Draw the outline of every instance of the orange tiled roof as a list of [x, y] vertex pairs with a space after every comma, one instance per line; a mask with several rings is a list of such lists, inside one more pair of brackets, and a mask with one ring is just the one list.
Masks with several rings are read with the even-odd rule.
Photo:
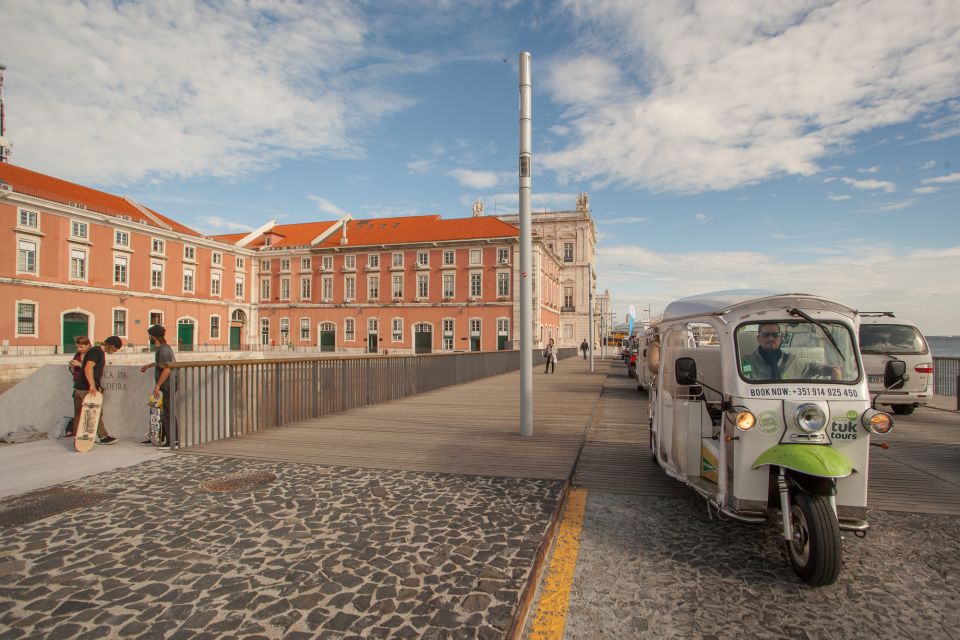
[[[80, 205], [89, 210], [113, 216], [127, 216], [134, 221], [143, 221], [149, 226], [158, 227], [157, 223], [124, 198], [49, 176], [7, 163], [0, 163], [0, 180], [8, 184], [15, 192], [73, 206]], [[149, 210], [177, 232], [197, 236], [201, 236], [198, 232], [153, 211]]]
[[[287, 248], [309, 246], [312, 240], [336, 223], [336, 221], [311, 222], [276, 225], [264, 234], [245, 246], [250, 249], [260, 249], [265, 246], [264, 235], [280, 236], [272, 241], [270, 246]], [[235, 233], [213, 236], [213, 239], [233, 245], [248, 235], [247, 233]]]

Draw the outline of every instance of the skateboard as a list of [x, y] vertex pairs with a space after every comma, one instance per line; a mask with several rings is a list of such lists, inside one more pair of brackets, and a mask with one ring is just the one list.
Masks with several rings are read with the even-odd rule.
[[102, 394], [98, 393], [93, 394], [84, 398], [79, 420], [79, 425], [75, 425], [75, 447], [78, 452], [87, 452], [92, 448], [95, 442], [98, 424], [102, 408]]
[[150, 420], [149, 430], [147, 435], [150, 441], [155, 447], [159, 447], [161, 443], [162, 433], [162, 420], [163, 398], [162, 394], [151, 395], [148, 401]]

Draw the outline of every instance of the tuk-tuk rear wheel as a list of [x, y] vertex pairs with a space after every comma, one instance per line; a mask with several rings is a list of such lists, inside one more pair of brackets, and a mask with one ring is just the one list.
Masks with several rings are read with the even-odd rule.
[[798, 492], [793, 497], [791, 511], [793, 539], [787, 543], [787, 550], [792, 567], [799, 577], [812, 586], [823, 586], [831, 584], [837, 580], [842, 562], [842, 547], [839, 526], [827, 496], [806, 494]]

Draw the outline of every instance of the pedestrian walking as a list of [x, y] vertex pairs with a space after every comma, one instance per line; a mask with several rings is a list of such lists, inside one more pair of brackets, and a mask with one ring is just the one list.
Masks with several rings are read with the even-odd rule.
[[587, 358], [587, 354], [589, 347], [588, 343], [586, 339], [584, 339], [580, 345], [580, 349], [583, 353], [583, 359], [586, 360]]
[[543, 353], [546, 360], [546, 365], [544, 373], [555, 373], [555, 366], [557, 359], [556, 347], [553, 338], [550, 338], [548, 344]]
[[[102, 378], [103, 372], [106, 362], [105, 355], [114, 353], [123, 347], [122, 340], [116, 336], [110, 336], [103, 341], [102, 346], [90, 346], [89, 340], [86, 341], [86, 348], [83, 354], [82, 363], [82, 378], [75, 381], [74, 400], [75, 413], [74, 418], [74, 431], [76, 431], [85, 398], [96, 393], [103, 393]], [[117, 438], [109, 435], [104, 424], [103, 411], [101, 411], [97, 429], [97, 435], [100, 444], [110, 445], [116, 442]]]
[[[152, 397], [162, 393], [161, 428], [161, 447], [168, 445], [170, 429], [170, 379], [171, 371], [167, 365], [176, 361], [173, 350], [167, 343], [165, 339], [165, 328], [160, 325], [152, 325], [148, 330], [148, 335], [151, 343], [155, 348], [155, 363], [144, 365], [140, 370], [142, 374], [151, 368], [155, 368], [155, 386], [152, 391]], [[142, 444], [152, 444], [148, 438]]]

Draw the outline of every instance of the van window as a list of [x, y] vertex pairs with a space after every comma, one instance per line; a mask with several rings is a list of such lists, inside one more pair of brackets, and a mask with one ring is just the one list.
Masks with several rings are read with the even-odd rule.
[[863, 353], [902, 354], [926, 354], [928, 349], [923, 337], [917, 328], [908, 325], [872, 324], [863, 324], [860, 329], [860, 345]]
[[[736, 332], [736, 339], [740, 376], [746, 380], [753, 382], [791, 381], [795, 382], [832, 381], [851, 383], [859, 381], [860, 375], [852, 333], [844, 324], [830, 322], [817, 324], [792, 319], [780, 321], [772, 320], [741, 325]], [[824, 332], [829, 332], [832, 342]]]

